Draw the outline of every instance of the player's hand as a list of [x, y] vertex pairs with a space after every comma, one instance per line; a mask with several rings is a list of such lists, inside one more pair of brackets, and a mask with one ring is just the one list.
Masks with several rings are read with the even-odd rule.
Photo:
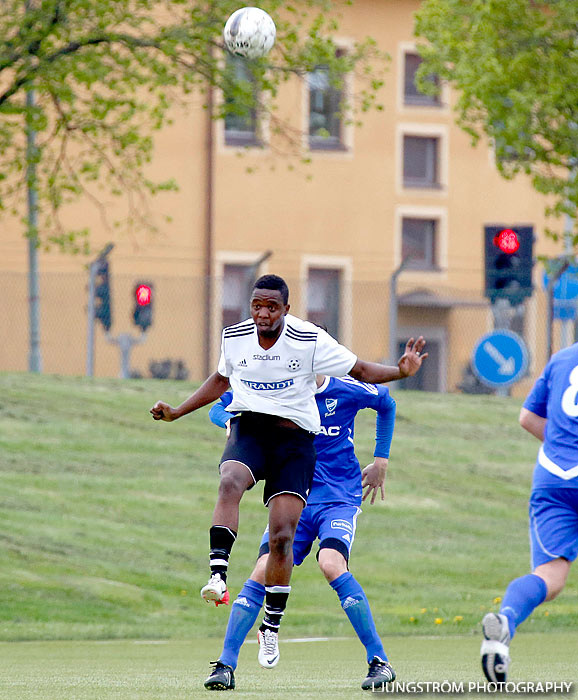
[[149, 410], [155, 420], [161, 420], [165, 421], [170, 422], [176, 419], [175, 410], [170, 405], [166, 403], [161, 401], [157, 401], [154, 406]]
[[388, 463], [388, 459], [384, 458], [376, 457], [374, 462], [366, 466], [362, 471], [362, 486], [365, 490], [361, 501], [365, 501], [371, 494], [370, 504], [373, 505], [379, 491], [381, 494], [381, 501], [385, 500], [385, 494], [384, 485]]
[[414, 338], [410, 338], [407, 343], [404, 353], [398, 362], [398, 367], [403, 378], [404, 377], [413, 376], [418, 372], [424, 359], [428, 358], [428, 353], [424, 353], [422, 352], [426, 342], [422, 335], [414, 343]]

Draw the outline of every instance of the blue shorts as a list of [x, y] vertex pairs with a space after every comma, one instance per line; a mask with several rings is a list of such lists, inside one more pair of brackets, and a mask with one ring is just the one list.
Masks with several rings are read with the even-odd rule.
[[555, 489], [539, 489], [532, 492], [529, 504], [529, 527], [532, 569], [558, 558], [564, 558], [571, 562], [577, 558], [578, 552], [578, 488], [557, 488]]
[[[347, 563], [354, 540], [358, 516], [362, 509], [356, 506], [336, 504], [316, 504], [306, 506], [301, 515], [297, 528], [293, 546], [294, 565], [300, 565], [308, 555], [316, 539], [320, 541], [319, 549], [329, 548], [339, 551], [344, 557]], [[264, 533], [259, 551], [259, 557], [269, 552], [269, 533], [267, 528]]]

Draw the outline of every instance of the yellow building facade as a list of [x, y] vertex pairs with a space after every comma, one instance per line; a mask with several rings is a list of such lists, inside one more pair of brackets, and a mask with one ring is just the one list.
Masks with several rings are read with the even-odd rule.
[[[180, 192], [160, 194], [150, 202], [150, 216], [158, 223], [158, 234], [110, 232], [87, 201], [78, 203], [67, 213], [68, 221], [90, 225], [95, 252], [111, 241], [115, 246], [109, 256], [113, 301], [113, 325], [108, 339], [98, 324], [95, 330], [94, 374], [117, 377], [120, 370], [118, 335], [131, 334], [143, 342], [133, 346], [130, 363], [135, 375], [150, 376], [151, 363], [181, 361], [191, 379], [200, 380], [216, 367], [222, 325], [246, 317], [247, 283], [256, 275], [271, 271], [284, 277], [290, 286], [292, 314], [326, 323], [332, 333], [366, 360], [390, 360], [407, 337], [421, 333], [429, 340], [430, 357], [417, 388], [436, 391], [456, 391], [465, 379], [475, 341], [494, 326], [491, 308], [484, 296], [484, 225], [533, 225], [536, 254], [556, 254], [555, 245], [545, 238], [544, 201], [523, 177], [510, 182], [499, 177], [489, 145], [474, 147], [454, 122], [452, 93], [445, 87], [438, 101], [418, 94], [412, 76], [419, 62], [413, 30], [417, 0], [389, 2], [358, 0], [342, 14], [337, 40], [345, 51], [352, 40], [371, 35], [392, 58], [379, 100], [384, 110], [368, 112], [359, 128], [332, 117], [322, 70], [305, 80], [294, 79], [280, 90], [279, 112], [302, 136], [302, 153], [312, 159], [306, 166], [293, 159], [294, 169], [277, 153], [276, 137], [266, 123], [252, 125], [209, 121], [200, 95], [175, 114], [175, 124], [158, 135], [152, 168], [155, 178], [176, 177]], [[87, 263], [92, 259], [52, 253], [40, 253], [42, 371], [84, 375], [87, 368]], [[27, 369], [28, 337], [26, 274], [27, 248], [20, 222], [5, 221], [0, 239], [0, 370], [17, 371]], [[515, 390], [524, 393], [546, 359], [546, 308], [537, 265], [534, 272], [537, 291], [511, 319], [511, 327], [523, 334], [530, 351], [529, 375]], [[143, 339], [132, 324], [133, 288], [139, 280], [154, 284], [154, 322]], [[397, 323], [392, 327], [392, 288], [396, 289]], [[356, 77], [346, 87], [355, 94]], [[105, 203], [112, 213], [119, 204]]]

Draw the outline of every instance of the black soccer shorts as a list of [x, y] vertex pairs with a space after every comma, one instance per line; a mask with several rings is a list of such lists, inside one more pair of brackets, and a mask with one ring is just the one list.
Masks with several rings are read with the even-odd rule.
[[281, 426], [277, 417], [266, 414], [251, 412], [242, 412], [230, 420], [231, 431], [222, 456], [221, 464], [232, 459], [245, 465], [251, 473], [255, 483], [264, 479], [263, 503], [267, 506], [272, 498], [284, 493], [297, 495], [306, 503], [312, 482], [316, 459], [316, 454], [313, 442], [315, 436], [301, 428], [294, 428]]

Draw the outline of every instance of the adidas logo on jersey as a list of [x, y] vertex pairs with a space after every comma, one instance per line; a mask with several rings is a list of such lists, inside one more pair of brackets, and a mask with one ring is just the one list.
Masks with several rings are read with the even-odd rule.
[[360, 603], [361, 601], [350, 596], [348, 596], [342, 605], [342, 609], [345, 610]]
[[243, 359], [236, 365], [239, 367], [247, 367], [247, 363], [245, 359]]
[[250, 604], [247, 600], [247, 598], [243, 596], [244, 597], [239, 597], [235, 600], [233, 604], [236, 604], [244, 606], [250, 608]]

